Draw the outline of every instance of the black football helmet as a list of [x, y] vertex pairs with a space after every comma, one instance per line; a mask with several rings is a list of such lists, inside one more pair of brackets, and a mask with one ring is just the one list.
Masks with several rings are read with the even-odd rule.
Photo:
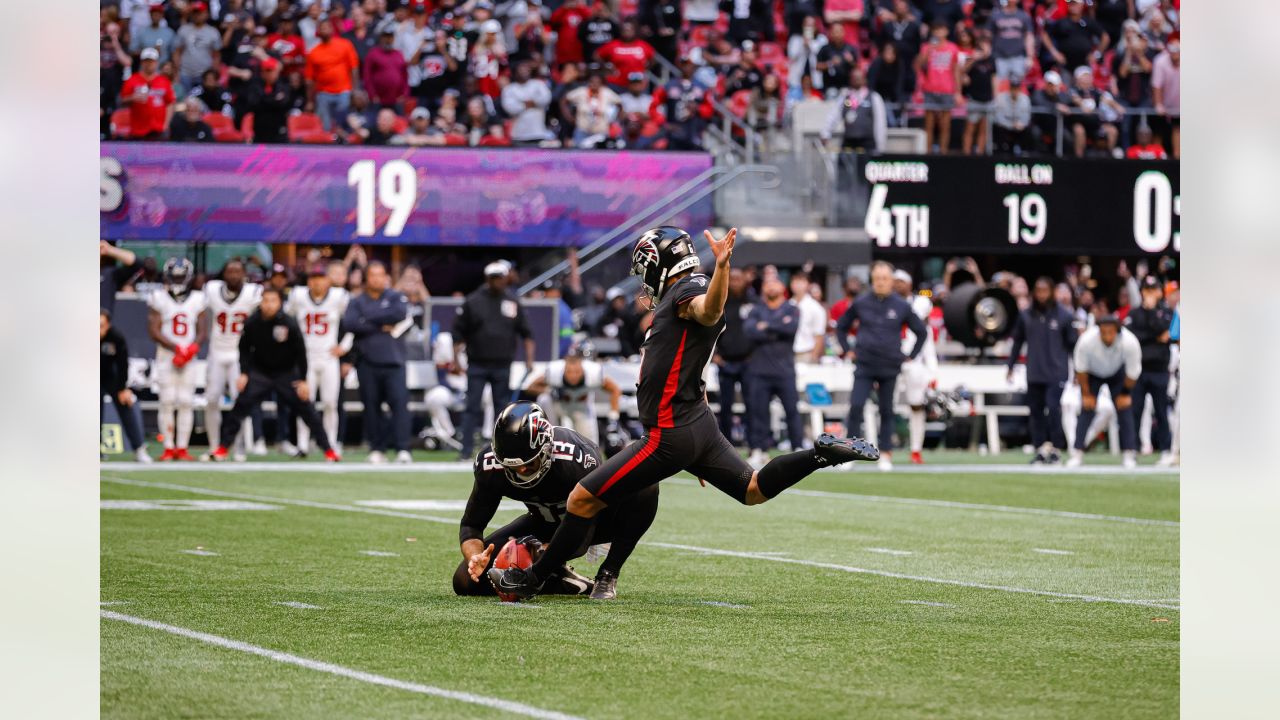
[[162, 280], [166, 289], [171, 295], [178, 296], [185, 294], [190, 288], [194, 277], [194, 268], [190, 260], [183, 258], [171, 258], [165, 262], [162, 271]]
[[655, 302], [659, 301], [667, 288], [667, 282], [670, 277], [686, 270], [696, 269], [701, 265], [689, 234], [682, 229], [670, 226], [661, 226], [646, 231], [639, 239], [633, 249], [631, 274], [639, 276], [645, 293]]
[[522, 488], [534, 487], [551, 468], [552, 443], [552, 425], [543, 409], [536, 403], [525, 401], [509, 404], [500, 414], [496, 421], [493, 436], [493, 451], [512, 485]]

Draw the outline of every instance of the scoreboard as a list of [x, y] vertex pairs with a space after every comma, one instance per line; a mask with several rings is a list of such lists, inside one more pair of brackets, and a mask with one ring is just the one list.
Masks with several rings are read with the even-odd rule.
[[874, 252], [919, 254], [974, 253], [1035, 253], [1109, 255], [1174, 254], [1180, 253], [1180, 201], [1179, 164], [1175, 161], [1040, 159], [944, 156], [881, 156], [860, 158], [857, 170], [868, 195], [864, 225]]

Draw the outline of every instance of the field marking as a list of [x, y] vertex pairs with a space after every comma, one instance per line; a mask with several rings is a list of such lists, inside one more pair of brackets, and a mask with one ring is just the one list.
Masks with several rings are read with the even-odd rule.
[[141, 487], [171, 490], [211, 496], [243, 499], [313, 508], [352, 512], [428, 521], [453, 525], [457, 525], [458, 520], [427, 515], [402, 512], [393, 510], [318, 502], [297, 499], [263, 496], [215, 490], [200, 487], [130, 479], [110, 476], [101, 476], [102, 481]]
[[1148, 601], [1087, 595], [1034, 589], [916, 575], [830, 563], [764, 555], [754, 553], [652, 541], [641, 541], [645, 545], [697, 552], [703, 554], [787, 563], [860, 574], [972, 588], [1077, 600], [1089, 602], [1112, 603], [1178, 610], [1179, 606], [1157, 603]]
[[101, 607], [118, 606], [130, 604], [130, 601], [103, 601], [99, 603]]
[[278, 606], [282, 606], [297, 609], [318, 610], [325, 609], [320, 606], [296, 601], [277, 601], [272, 603]]
[[700, 601], [702, 604], [712, 606], [736, 609], [748, 609], [752, 606], [742, 604], [738, 604], [720, 601]]
[[219, 553], [199, 548], [195, 549], [185, 549], [180, 551], [180, 552], [191, 555], [213, 557], [219, 556]]
[[[786, 491], [785, 496], [800, 496], [851, 500], [878, 503], [934, 507], [1055, 517], [1071, 519], [1116, 522], [1144, 525], [1172, 527], [1180, 527], [1179, 521], [1153, 519], [1026, 507], [999, 505], [932, 499], [871, 495], [791, 488]], [[674, 478], [664, 482], [676, 485], [698, 487], [697, 481], [681, 478]]]
[[[353, 503], [363, 507], [373, 507], [407, 511], [419, 511], [423, 510], [464, 512], [467, 503], [465, 499], [449, 499], [445, 500], [431, 499], [386, 499], [384, 500], [358, 500]], [[520, 502], [504, 499], [499, 503], [498, 511], [527, 511], [527, 506]]]
[[1072, 551], [1044, 548], [1033, 548], [1032, 551], [1040, 554], [1068, 556], [1076, 554]]
[[254, 502], [226, 500], [180, 500], [172, 499], [150, 500], [135, 500], [101, 499], [100, 510], [171, 511], [258, 511], [281, 510], [280, 506]]
[[360, 554], [373, 557], [399, 557], [399, 553], [392, 552], [373, 550], [360, 550]]
[[912, 551], [899, 550], [887, 548], [873, 547], [868, 547], [863, 549], [870, 552], [895, 556], [910, 556], [915, 553]]
[[548, 720], [581, 720], [574, 716], [499, 698], [404, 681], [330, 663], [307, 658], [211, 634], [106, 610], [100, 610], [101, 617], [165, 632], [222, 648], [259, 656], [278, 662], [375, 685], [493, 708], [508, 713]]
[[935, 607], [948, 608], [955, 608], [956, 606], [951, 604], [939, 602], [914, 600], [901, 600], [900, 604], [914, 605]]

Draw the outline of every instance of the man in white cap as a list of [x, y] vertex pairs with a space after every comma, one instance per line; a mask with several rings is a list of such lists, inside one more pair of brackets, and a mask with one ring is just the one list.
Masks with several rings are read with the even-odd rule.
[[1052, 136], [1058, 132], [1056, 115], [1069, 115], [1071, 111], [1071, 97], [1064, 87], [1062, 79], [1058, 72], [1052, 70], [1043, 74], [1043, 86], [1032, 95], [1031, 103], [1034, 111], [1033, 118], [1041, 133]]
[[481, 418], [481, 401], [485, 387], [489, 385], [495, 416], [511, 401], [510, 369], [517, 352], [517, 337], [523, 338], [525, 375], [532, 371], [535, 354], [535, 343], [523, 306], [509, 289], [511, 265], [504, 261], [494, 261], [484, 268], [485, 284], [467, 296], [459, 310], [451, 331], [454, 339], [456, 354], [466, 353], [468, 361], [466, 403], [461, 432], [459, 460], [473, 460], [474, 435]]

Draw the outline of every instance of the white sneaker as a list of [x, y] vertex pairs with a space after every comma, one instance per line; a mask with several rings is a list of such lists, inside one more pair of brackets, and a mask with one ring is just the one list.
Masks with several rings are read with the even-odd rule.
[[261, 457], [262, 456], [266, 456], [268, 452], [264, 439], [260, 438], [255, 441], [255, 442], [251, 449], [250, 454]]
[[759, 470], [769, 461], [769, 459], [766, 453], [760, 450], [753, 450], [748, 458], [748, 462], [754, 469]]
[[396, 464], [410, 464], [414, 461], [411, 455], [407, 450], [402, 450], [397, 453], [395, 460]]
[[384, 464], [388, 461], [385, 456], [381, 451], [371, 451], [367, 458], [367, 462], [377, 465]]
[[1082, 451], [1077, 449], [1072, 449], [1070, 452], [1069, 457], [1066, 463], [1066, 468], [1077, 468], [1082, 465], [1083, 457]]
[[1170, 451], [1162, 451], [1156, 465], [1158, 467], [1172, 467], [1175, 463], [1175, 459], [1173, 455]]
[[893, 465], [890, 453], [882, 453], [877, 463], [877, 468], [881, 471], [885, 472], [893, 470]]
[[145, 447], [136, 448], [135, 455], [136, 461], [146, 464], [154, 462], [152, 458], [146, 451]]
[[1131, 450], [1123, 451], [1122, 456], [1123, 458], [1122, 463], [1122, 467], [1127, 470], [1135, 469], [1137, 467], [1136, 452]]
[[247, 458], [245, 453], [241, 450], [235, 450], [232, 455], [233, 462], [241, 463], [246, 462]]
[[299, 448], [287, 440], [283, 440], [280, 444], [280, 452], [289, 457], [293, 457], [299, 453]]

